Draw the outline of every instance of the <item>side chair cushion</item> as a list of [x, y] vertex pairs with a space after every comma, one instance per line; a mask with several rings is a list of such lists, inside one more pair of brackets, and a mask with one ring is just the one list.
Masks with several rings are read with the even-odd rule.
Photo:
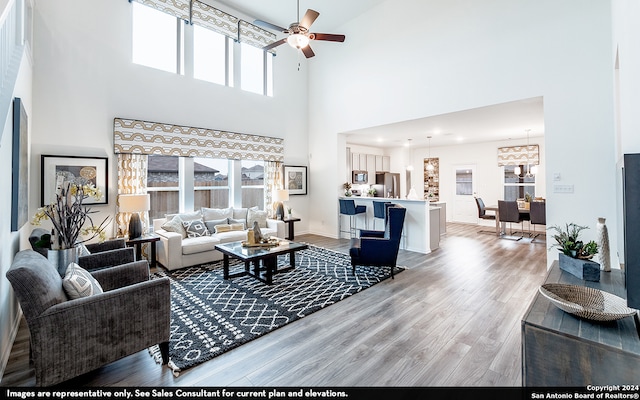
[[65, 292], [70, 299], [76, 299], [93, 295], [103, 293], [102, 287], [94, 277], [87, 271], [75, 263], [71, 263], [67, 269], [65, 276], [62, 283]]

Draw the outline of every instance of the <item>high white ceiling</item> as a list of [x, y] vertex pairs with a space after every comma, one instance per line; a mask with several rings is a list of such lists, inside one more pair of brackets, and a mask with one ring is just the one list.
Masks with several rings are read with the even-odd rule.
[[[527, 137], [527, 129], [531, 137], [544, 135], [544, 126], [542, 98], [532, 98], [441, 115], [433, 116], [347, 132], [347, 143], [381, 147], [396, 147], [405, 145], [411, 138], [411, 145], [416, 147], [427, 146], [429, 142], [428, 136], [432, 136], [430, 146], [438, 146], [489, 141], [514, 139], [520, 141]], [[311, 31], [322, 33], [340, 33], [340, 27], [361, 14], [387, 0], [299, 0], [300, 17], [310, 8], [319, 12], [319, 16], [313, 24]], [[249, 16], [286, 28], [292, 23], [299, 21], [297, 0], [218, 0], [219, 3]]]

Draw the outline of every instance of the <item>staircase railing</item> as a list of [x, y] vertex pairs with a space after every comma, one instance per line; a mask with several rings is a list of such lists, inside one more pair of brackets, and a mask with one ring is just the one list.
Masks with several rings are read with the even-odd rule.
[[[1, 9], [0, 20], [0, 124], [4, 124], [11, 109], [12, 96], [17, 77], [23, 50], [23, 40], [22, 35], [24, 0], [10, 0], [3, 11]], [[0, 128], [0, 140], [3, 132]]]

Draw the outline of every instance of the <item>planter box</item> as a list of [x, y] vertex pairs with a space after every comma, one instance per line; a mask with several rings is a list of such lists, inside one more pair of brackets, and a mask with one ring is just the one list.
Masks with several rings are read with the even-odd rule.
[[597, 282], [600, 280], [600, 264], [590, 260], [588, 260], [573, 258], [562, 253], [559, 253], [559, 268], [581, 279]]

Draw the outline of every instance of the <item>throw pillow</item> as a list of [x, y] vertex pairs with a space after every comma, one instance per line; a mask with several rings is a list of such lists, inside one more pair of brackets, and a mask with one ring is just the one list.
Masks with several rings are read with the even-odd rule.
[[227, 224], [221, 224], [215, 226], [215, 233], [227, 232], [231, 231], [231, 225]]
[[234, 219], [246, 221], [248, 210], [247, 208], [237, 208], [239, 209], [234, 208], [232, 218]]
[[79, 256], [86, 256], [91, 254], [91, 253], [83, 242], [77, 246], [79, 250]]
[[244, 222], [240, 223], [234, 223], [230, 224], [230, 230], [233, 231], [242, 231], [245, 229]]
[[244, 229], [246, 222], [246, 218], [244, 219], [229, 219], [229, 224], [242, 224], [243, 227], [242, 230]]
[[63, 279], [63, 288], [65, 292], [70, 299], [76, 299], [93, 295], [103, 293], [102, 288], [96, 279], [87, 271], [75, 263], [70, 263]]
[[205, 220], [204, 222], [206, 226], [210, 233], [215, 231], [215, 227], [216, 225], [220, 225], [227, 224], [229, 219], [225, 218], [224, 219], [214, 220]]
[[176, 215], [172, 218], [167, 220], [161, 227], [164, 231], [173, 232], [181, 234], [183, 239], [187, 237], [186, 231], [183, 226], [183, 222], [180, 216]]
[[201, 210], [203, 218], [206, 221], [217, 220], [221, 219], [232, 218], [233, 214], [232, 213], [232, 208], [226, 208], [222, 209], [214, 208], [210, 208], [202, 207]]
[[176, 216], [179, 216], [183, 221], [187, 221], [196, 219], [200, 219], [202, 218], [202, 214], [200, 210], [197, 211], [181, 213], [177, 214], [166, 214], [165, 217], [169, 220]]
[[183, 221], [182, 224], [185, 229], [187, 237], [190, 238], [206, 236], [210, 234], [203, 220], [192, 220], [190, 221]]
[[257, 207], [253, 207], [248, 210], [247, 221], [247, 226], [253, 226], [254, 221], [257, 221], [260, 228], [267, 228], [267, 212], [265, 211], [258, 210]]

